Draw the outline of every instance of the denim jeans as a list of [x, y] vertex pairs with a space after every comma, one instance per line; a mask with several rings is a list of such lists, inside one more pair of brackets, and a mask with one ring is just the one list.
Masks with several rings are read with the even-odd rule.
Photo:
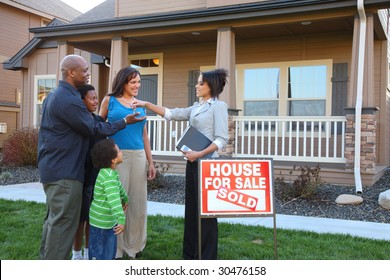
[[91, 225], [90, 227], [89, 250], [89, 260], [111, 260], [115, 259], [116, 250], [117, 244], [117, 238], [114, 233], [113, 229], [105, 229], [97, 228]]

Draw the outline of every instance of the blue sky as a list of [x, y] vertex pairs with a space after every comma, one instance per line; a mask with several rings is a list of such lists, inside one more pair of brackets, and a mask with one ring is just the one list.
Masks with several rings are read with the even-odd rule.
[[87, 12], [88, 11], [98, 5], [105, 1], [106, 0], [60, 0], [62, 1], [83, 13]]

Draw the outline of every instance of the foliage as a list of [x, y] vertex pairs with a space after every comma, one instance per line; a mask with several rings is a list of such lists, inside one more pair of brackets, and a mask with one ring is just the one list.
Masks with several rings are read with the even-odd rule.
[[301, 172], [300, 173], [295, 180], [291, 183], [286, 182], [284, 177], [280, 177], [275, 179], [275, 184], [279, 190], [279, 192], [281, 199], [285, 200], [299, 198], [310, 198], [324, 182], [323, 181], [320, 176], [320, 169], [319, 165], [312, 167], [307, 166], [299, 167], [294, 165], [293, 169], [290, 174], [297, 170]]
[[37, 157], [38, 135], [38, 129], [30, 128], [23, 128], [16, 131], [6, 139], [3, 143], [2, 154], [3, 154], [2, 163], [7, 166], [25, 166], [29, 165], [33, 166], [37, 166]]
[[[277, 229], [277, 249], [278, 259], [287, 260], [390, 260], [389, 242], [385, 240], [375, 240], [336, 234], [322, 234], [304, 231]], [[0, 199], [0, 211], [2, 215], [0, 221], [0, 260], [29, 260], [38, 259], [42, 228], [42, 224], [46, 209], [45, 204], [41, 203], [21, 201], [12, 201]], [[275, 259], [274, 250], [274, 228], [225, 223], [219, 220], [219, 235], [218, 258], [222, 260], [270, 260]], [[140, 258], [142, 260], [182, 260], [182, 240], [184, 224], [184, 219], [157, 215], [148, 217], [147, 244]]]
[[275, 178], [274, 182], [275, 196], [283, 201], [289, 200], [291, 199], [290, 195], [291, 183], [287, 182], [283, 176], [280, 176]]
[[313, 167], [307, 167], [309, 166], [302, 167], [298, 167], [294, 166], [293, 170], [299, 170], [300, 174], [296, 180], [294, 180], [293, 185], [294, 193], [294, 197], [309, 197], [315, 193], [318, 187], [322, 185], [324, 183], [321, 178], [320, 175], [320, 168], [318, 164], [317, 166]]
[[164, 186], [165, 181], [164, 176], [165, 174], [168, 170], [170, 166], [169, 165], [169, 164], [153, 162], [156, 172], [156, 177], [152, 180], [148, 180], [148, 187], [153, 188], [159, 188], [163, 186]]

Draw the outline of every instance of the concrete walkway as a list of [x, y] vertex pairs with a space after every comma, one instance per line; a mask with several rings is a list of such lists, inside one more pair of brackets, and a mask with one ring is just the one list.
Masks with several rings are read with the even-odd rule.
[[[343, 234], [366, 238], [390, 241], [390, 224], [382, 223], [366, 222], [336, 219], [310, 217], [276, 214], [276, 229], [302, 230], [322, 233]], [[20, 200], [33, 201], [45, 203], [45, 194], [42, 187], [42, 183], [31, 183], [12, 185], [0, 186], [0, 198], [11, 200]], [[184, 205], [171, 204], [148, 201], [148, 215], [159, 215], [179, 217], [184, 217]], [[269, 228], [273, 228], [273, 217], [256, 217], [246, 218], [241, 217], [239, 218], [218, 218], [219, 222], [238, 223], [248, 225], [252, 225], [263, 226]]]

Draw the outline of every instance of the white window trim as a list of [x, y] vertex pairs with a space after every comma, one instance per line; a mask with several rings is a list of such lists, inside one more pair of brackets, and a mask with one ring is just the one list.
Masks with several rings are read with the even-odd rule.
[[244, 70], [248, 69], [265, 68], [280, 68], [279, 101], [278, 116], [288, 116], [288, 101], [287, 90], [288, 76], [287, 71], [288, 67], [295, 66], [305, 66], [326, 65], [327, 69], [327, 79], [326, 100], [326, 104], [325, 115], [330, 117], [332, 106], [332, 85], [331, 81], [332, 75], [333, 61], [330, 59], [326, 59], [324, 60], [296, 61], [277, 62], [269, 63], [241, 64], [236, 66], [237, 75], [236, 86], [237, 84], [236, 96], [237, 106], [239, 110], [241, 108], [240, 115], [243, 115], [244, 99]]
[[162, 106], [162, 102], [163, 82], [163, 53], [149, 53], [147, 54], [133, 55], [129, 55], [128, 58], [128, 62], [130, 66], [131, 64], [131, 60], [143, 59], [147, 59], [158, 58], [159, 60], [159, 65], [156, 67], [137, 68], [141, 75], [157, 75], [158, 79], [157, 105]]
[[37, 122], [37, 107], [38, 103], [37, 101], [38, 93], [38, 89], [37, 84], [38, 86], [38, 80], [47, 79], [56, 79], [56, 75], [54, 74], [50, 74], [52, 75], [35, 75], [34, 78], [34, 88], [33, 111], [33, 124], [34, 126], [38, 126], [39, 125]]

